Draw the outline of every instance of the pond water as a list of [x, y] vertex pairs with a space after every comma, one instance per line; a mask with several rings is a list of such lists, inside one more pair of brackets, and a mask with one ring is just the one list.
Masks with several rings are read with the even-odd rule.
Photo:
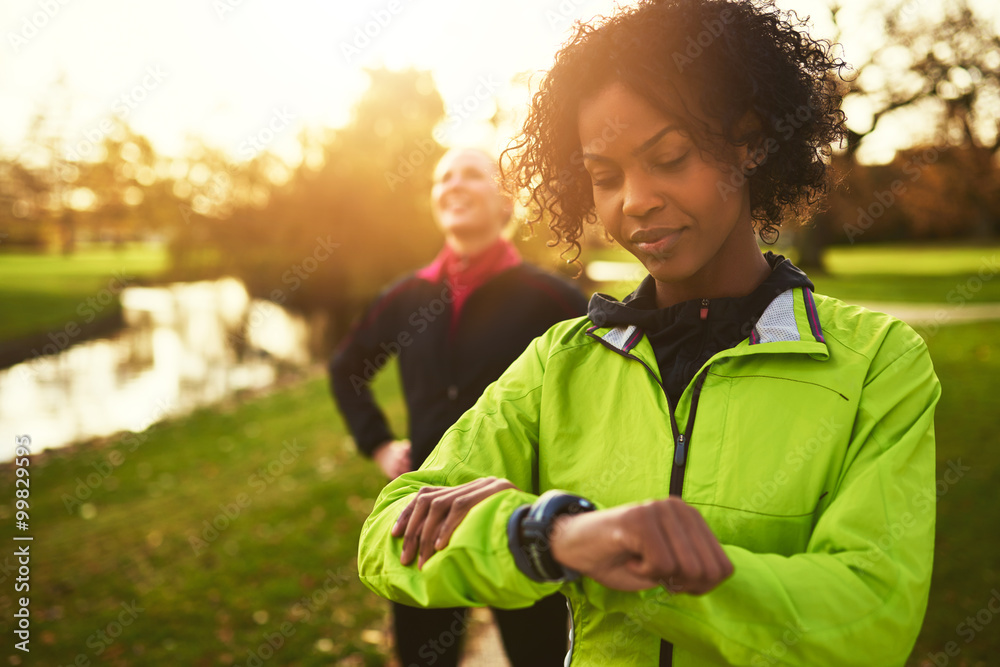
[[0, 371], [0, 462], [12, 459], [16, 435], [31, 435], [33, 452], [125, 430], [140, 432], [164, 418], [185, 414], [198, 407], [214, 403], [240, 390], [265, 388], [275, 381], [281, 369], [309, 365], [309, 330], [306, 321], [269, 301], [251, 299], [241, 282], [230, 277], [214, 281], [173, 284], [161, 287], [128, 287], [122, 291], [121, 300], [126, 328], [112, 338], [81, 342], [53, 355], [41, 356]]

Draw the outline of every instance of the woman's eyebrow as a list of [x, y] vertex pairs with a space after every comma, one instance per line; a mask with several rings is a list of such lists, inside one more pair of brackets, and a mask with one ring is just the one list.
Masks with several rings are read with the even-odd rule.
[[[632, 155], [636, 156], [656, 145], [659, 140], [668, 133], [679, 130], [678, 126], [667, 126], [662, 129], [637, 148], [632, 151]], [[612, 161], [607, 157], [591, 153], [583, 153], [581, 157], [585, 159], [596, 161]]]
[[679, 128], [675, 126], [667, 126], [661, 130], [633, 151], [631, 155], [636, 156], [652, 147], [665, 135], [673, 131], [677, 131]]

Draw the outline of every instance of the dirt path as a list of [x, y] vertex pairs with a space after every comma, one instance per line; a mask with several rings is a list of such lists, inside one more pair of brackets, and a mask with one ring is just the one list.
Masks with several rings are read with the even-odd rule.
[[472, 610], [469, 636], [465, 646], [463, 656], [460, 662], [460, 667], [511, 667], [502, 646], [500, 635], [491, 613], [488, 609], [478, 608]]

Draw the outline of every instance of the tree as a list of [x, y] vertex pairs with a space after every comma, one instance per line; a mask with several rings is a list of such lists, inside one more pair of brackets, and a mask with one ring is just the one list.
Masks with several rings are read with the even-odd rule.
[[118, 118], [102, 118], [81, 132], [69, 134], [66, 122], [73, 98], [61, 77], [39, 105], [18, 156], [0, 160], [0, 218], [9, 242], [35, 246], [58, 245], [64, 253], [73, 253], [80, 235], [97, 239], [110, 238], [118, 242], [169, 231], [176, 222], [174, 212], [177, 206], [172, 180], [164, 176], [166, 159], [156, 154], [150, 142]]
[[[902, 1], [868, 10], [865, 22], [882, 26], [886, 40], [859, 63], [852, 63], [855, 71], [849, 82], [843, 105], [851, 109], [843, 155], [838, 161], [849, 169], [858, 164], [858, 154], [867, 139], [882, 127], [899, 122], [904, 115], [916, 111], [929, 120], [930, 136], [915, 136], [916, 143], [936, 140], [941, 149], [952, 146], [968, 149], [973, 158], [966, 162], [977, 185], [972, 189], [981, 217], [990, 218], [996, 210], [997, 191], [995, 161], [1000, 143], [1000, 44], [1000, 36], [989, 19], [976, 13], [966, 0], [946, 0], [939, 17], [918, 14], [912, 1]], [[829, 214], [797, 238], [801, 264], [806, 267], [819, 261], [822, 249], [831, 237], [830, 227], [839, 221]], [[841, 42], [849, 29], [843, 4], [835, 3], [830, 9], [835, 30], [834, 41]]]
[[[192, 188], [191, 208], [196, 216], [173, 245], [178, 264], [199, 236], [218, 251], [218, 270], [233, 273], [245, 281], [251, 293], [303, 311], [322, 310], [333, 313], [335, 330], [343, 330], [363, 303], [395, 278], [429, 260], [442, 243], [430, 212], [431, 169], [443, 150], [432, 132], [445, 110], [428, 72], [370, 70], [371, 86], [356, 105], [349, 125], [335, 130], [303, 130], [299, 136], [303, 162], [292, 170], [264, 151], [245, 164], [223, 166], [219, 159], [212, 168], [216, 177], [224, 169], [229, 186], [224, 188], [215, 206], [197, 206], [198, 188]], [[203, 155], [195, 161], [205, 164], [209, 160]]]

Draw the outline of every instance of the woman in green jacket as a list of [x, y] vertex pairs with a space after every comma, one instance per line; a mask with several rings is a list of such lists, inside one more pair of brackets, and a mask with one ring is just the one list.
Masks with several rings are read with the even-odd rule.
[[580, 26], [535, 95], [510, 171], [561, 240], [577, 247], [583, 224], [599, 219], [607, 233], [641, 261], [650, 274], [623, 302], [595, 294], [587, 317], [558, 324], [538, 339], [446, 434], [421, 468], [387, 485], [361, 533], [360, 576], [376, 592], [409, 605], [523, 607], [558, 590], [569, 599], [573, 621], [571, 665], [901, 665], [912, 650], [926, 607], [933, 553], [935, 488], [933, 414], [940, 390], [923, 340], [899, 320], [816, 294], [808, 278], [783, 257], [759, 252], [755, 235], [767, 238], [825, 191], [830, 144], [842, 135], [838, 59], [769, 3], [719, 0], [641, 2], [596, 26]]

